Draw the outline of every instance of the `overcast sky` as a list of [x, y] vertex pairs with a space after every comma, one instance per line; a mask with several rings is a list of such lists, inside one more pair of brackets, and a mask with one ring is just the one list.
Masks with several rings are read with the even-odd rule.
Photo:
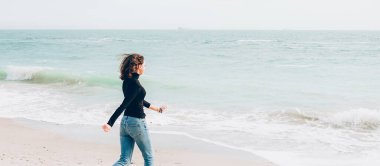
[[299, 29], [326, 29], [335, 30], [339, 29], [346, 30], [380, 30], [380, 0], [0, 0], [0, 29], [175, 29], [179, 27], [191, 29]]

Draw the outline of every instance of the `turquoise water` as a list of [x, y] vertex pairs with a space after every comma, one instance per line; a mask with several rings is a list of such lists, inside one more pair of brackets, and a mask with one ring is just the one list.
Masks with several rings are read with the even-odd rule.
[[[337, 156], [339, 165], [351, 165], [344, 162], [370, 161], [375, 164], [380, 161], [367, 157], [380, 151], [380, 130], [380, 76], [380, 31], [240, 31], [130, 30], [3, 30], [0, 33], [0, 90], [2, 100], [0, 104], [0, 116], [11, 117], [19, 117], [63, 123], [99, 124], [104, 122], [122, 101], [121, 82], [118, 78], [118, 69], [122, 53], [138, 52], [145, 56], [146, 63], [146, 72], [140, 79], [147, 92], [146, 100], [155, 105], [165, 104], [169, 105], [170, 110], [165, 117], [148, 112], [152, 125], [163, 126], [176, 126], [194, 130], [193, 134], [253, 151], [285, 151], [291, 154], [309, 154], [309, 156], [289, 155], [308, 160], [316, 152], [332, 152], [325, 156], [321, 155], [316, 160], [321, 161], [320, 165], [328, 165], [331, 161], [328, 156]], [[65, 119], [58, 119], [57, 115], [65, 115]], [[272, 160], [283, 163], [279, 157]]]
[[[150, 77], [145, 86], [163, 89], [151, 94], [166, 93], [168, 97], [158, 96], [153, 96], [162, 100], [177, 99], [176, 103], [184, 104], [191, 100], [193, 105], [201, 105], [202, 107], [213, 108], [218, 105], [226, 109], [237, 108], [247, 110], [253, 107], [272, 105], [311, 108], [324, 107], [320, 109], [359, 107], [374, 108], [378, 107], [380, 79], [373, 78], [380, 72], [376, 66], [380, 63], [379, 54], [380, 32], [314, 31], [90, 31], [1, 31], [0, 48], [1, 53], [0, 57], [1, 77], [4, 81], [4, 71], [9, 66], [33, 66], [54, 68], [55, 72], [42, 72], [34, 81], [45, 83], [80, 80], [90, 85], [102, 85], [117, 89], [121, 82], [117, 79], [120, 53], [137, 52], [145, 55], [148, 69], [146, 73]], [[198, 94], [207, 91], [208, 96]], [[194, 103], [194, 99], [201, 100]]]

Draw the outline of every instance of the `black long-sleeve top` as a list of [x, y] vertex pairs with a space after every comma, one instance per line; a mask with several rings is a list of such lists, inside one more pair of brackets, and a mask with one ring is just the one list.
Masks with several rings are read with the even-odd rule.
[[140, 118], [145, 118], [145, 114], [143, 108], [143, 106], [147, 108], [151, 107], [150, 106], [150, 103], [144, 100], [146, 93], [145, 89], [143, 88], [138, 79], [140, 75], [137, 73], [132, 73], [132, 77], [128, 79], [128, 77], [123, 80], [123, 84], [122, 89], [123, 89], [124, 99], [122, 103], [115, 111], [107, 123], [108, 124], [112, 127], [114, 123], [119, 116], [124, 110], [124, 116], [130, 116]]

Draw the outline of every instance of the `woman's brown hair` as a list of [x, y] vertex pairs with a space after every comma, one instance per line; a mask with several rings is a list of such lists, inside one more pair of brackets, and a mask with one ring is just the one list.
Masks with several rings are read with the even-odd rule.
[[123, 80], [127, 77], [130, 78], [132, 77], [132, 73], [133, 73], [137, 72], [138, 68], [138, 65], [142, 65], [144, 62], [144, 58], [142, 55], [135, 53], [131, 53], [133, 54], [123, 54], [124, 57], [120, 66], [120, 79]]

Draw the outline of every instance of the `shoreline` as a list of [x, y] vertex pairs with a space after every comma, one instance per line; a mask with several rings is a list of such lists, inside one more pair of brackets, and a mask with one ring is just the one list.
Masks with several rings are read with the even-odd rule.
[[[0, 155], [0, 165], [99, 165], [112, 165], [118, 158], [120, 154], [119, 135], [118, 136], [119, 128], [117, 124], [109, 133], [104, 133], [99, 126], [70, 124], [66, 125], [37, 121], [21, 118], [0, 118], [0, 132], [4, 134], [0, 139], [1, 154]], [[233, 149], [196, 139], [191, 138], [185, 135], [177, 134], [162, 133], [154, 131], [150, 131], [155, 159], [155, 165], [160, 166], [190, 166], [215, 165], [224, 166], [237, 165], [242, 166], [246, 165], [275, 166], [275, 164], [259, 156], [241, 150]], [[138, 148], [136, 146], [132, 159], [133, 165], [143, 165], [143, 159]]]

